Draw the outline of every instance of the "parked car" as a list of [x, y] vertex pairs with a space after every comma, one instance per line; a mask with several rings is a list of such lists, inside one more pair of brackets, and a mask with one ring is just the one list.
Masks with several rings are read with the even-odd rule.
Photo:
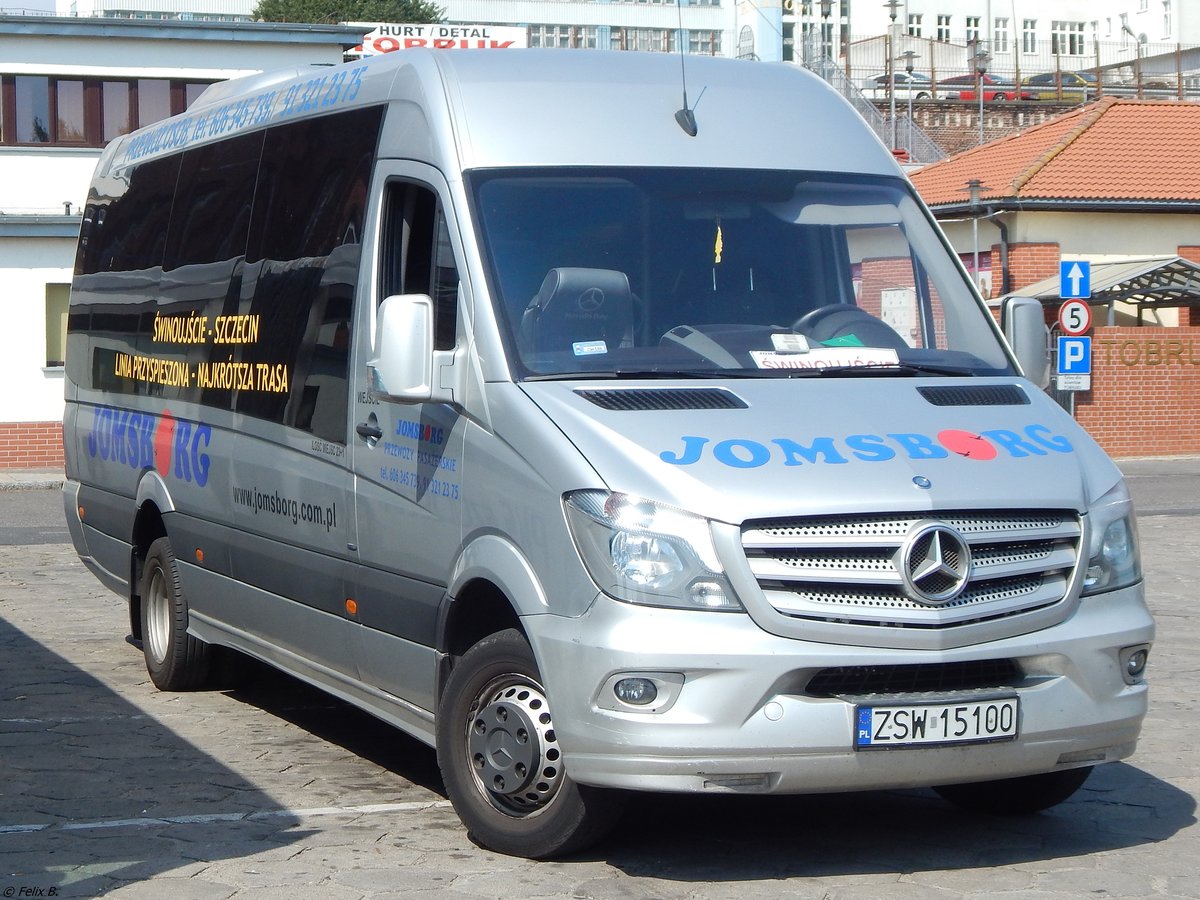
[[[933, 95], [933, 84], [931, 78], [923, 73], [899, 71], [892, 74], [895, 95], [906, 100], [911, 96], [915, 100], [930, 99]], [[863, 93], [873, 99], [883, 99], [888, 97], [888, 75], [884, 73], [865, 79], [863, 83]]]
[[1077, 102], [1096, 99], [1099, 94], [1099, 80], [1094, 72], [1052, 71], [1034, 75], [1024, 79], [1022, 84], [1030, 89], [1035, 99], [1052, 101], [1060, 99]]
[[[982, 78], [984, 86], [983, 95], [984, 102], [1009, 102], [1017, 99], [1026, 100], [1035, 99], [1035, 94], [1023, 87], [1019, 89], [1014, 81], [987, 73], [983, 73]], [[977, 101], [979, 96], [977, 88], [979, 77], [975, 72], [940, 80], [939, 85], [939, 96], [948, 99], [957, 99], [965, 101]]]

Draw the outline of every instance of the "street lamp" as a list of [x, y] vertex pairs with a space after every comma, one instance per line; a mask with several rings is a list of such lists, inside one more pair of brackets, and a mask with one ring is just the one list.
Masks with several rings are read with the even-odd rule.
[[897, 9], [903, 4], [904, 0], [888, 0], [883, 5], [889, 12], [891, 23], [885, 45], [887, 60], [886, 76], [888, 80], [888, 89], [890, 101], [891, 149], [896, 149], [896, 129], [895, 82], [895, 69], [892, 54], [896, 39], [896, 25]]
[[991, 61], [990, 53], [976, 42], [976, 50], [971, 59], [977, 74], [977, 89], [979, 108], [979, 141], [981, 145], [984, 141], [984, 85], [983, 78]]
[[832, 27], [829, 23], [829, 18], [832, 12], [833, 0], [820, 0], [821, 16], [822, 16], [821, 35], [822, 51], [825, 56], [832, 59]]
[[903, 59], [908, 79], [907, 87], [908, 93], [908, 113], [908, 132], [907, 149], [911, 160], [912, 152], [913, 110], [912, 106], [914, 89], [912, 76], [914, 69], [913, 59], [920, 57], [915, 51], [908, 49], [899, 55], [898, 59]]

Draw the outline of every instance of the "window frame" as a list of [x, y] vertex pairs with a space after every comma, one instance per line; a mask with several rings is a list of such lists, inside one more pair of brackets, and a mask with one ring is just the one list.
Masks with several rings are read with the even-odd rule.
[[[107, 76], [86, 76], [59, 74], [0, 73], [0, 146], [39, 148], [58, 146], [77, 148], [100, 148], [113, 139], [104, 137], [104, 89], [106, 84], [125, 85], [129, 110], [129, 132], [162, 119], [139, 120], [139, 83], [164, 83], [168, 84], [169, 115], [178, 115], [187, 109], [189, 92], [193, 101], [211, 82], [186, 79], [170, 79], [122, 78]], [[47, 107], [47, 141], [18, 140], [17, 78], [44, 78]], [[83, 118], [83, 140], [67, 140], [59, 136], [59, 95], [58, 86], [60, 82], [83, 82], [82, 110]]]

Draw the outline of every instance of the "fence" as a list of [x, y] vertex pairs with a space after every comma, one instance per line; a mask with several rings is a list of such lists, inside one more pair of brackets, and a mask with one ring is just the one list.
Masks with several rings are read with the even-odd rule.
[[[1029, 50], [1010, 39], [966, 43], [902, 34], [847, 37], [837, 46], [824, 45], [836, 58], [836, 65], [850, 82], [861, 88], [877, 76], [885, 76], [878, 90], [868, 93], [871, 100], [887, 99], [888, 73], [904, 73], [907, 63], [927, 87], [928, 100], [953, 100], [964, 87], [972, 91], [980, 67], [991, 77], [1015, 83], [1039, 76], [1044, 81], [1036, 92], [1038, 100], [1084, 100], [1109, 95], [1162, 99], [1200, 100], [1200, 45], [1128, 41], [1091, 41], [1084, 52], [1084, 41], [1040, 41], [1029, 44]], [[795, 55], [799, 61], [818, 33], [810, 30], [797, 36]], [[1076, 87], [1071, 73], [1087, 73], [1088, 84]], [[967, 84], [944, 84], [948, 79], [964, 79]], [[904, 87], [896, 87], [896, 96], [907, 99]]]

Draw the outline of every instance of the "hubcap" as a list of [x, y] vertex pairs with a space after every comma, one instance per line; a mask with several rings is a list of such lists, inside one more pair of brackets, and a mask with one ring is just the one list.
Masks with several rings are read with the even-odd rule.
[[553, 800], [562, 783], [563, 769], [547, 701], [541, 688], [530, 680], [517, 676], [507, 676], [490, 684], [480, 695], [469, 716], [467, 724], [467, 753], [476, 784], [493, 805], [510, 813], [527, 814], [543, 808]]
[[147, 596], [142, 599], [147, 606], [146, 625], [146, 633], [142, 638], [147, 642], [154, 660], [160, 664], [166, 657], [169, 638], [171, 612], [169, 599], [166, 592], [164, 576], [161, 570], [156, 570], [152, 575]]

